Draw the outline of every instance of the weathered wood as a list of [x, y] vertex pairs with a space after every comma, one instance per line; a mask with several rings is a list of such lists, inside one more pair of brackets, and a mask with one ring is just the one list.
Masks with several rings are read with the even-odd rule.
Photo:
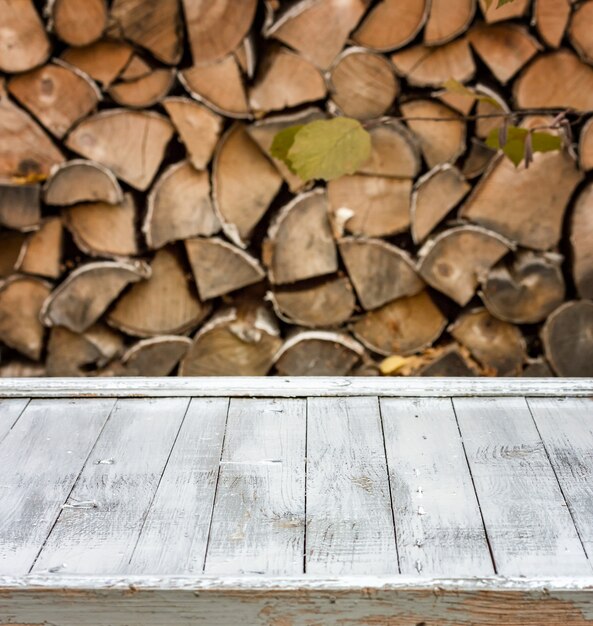
[[0, 277], [3, 278], [10, 276], [15, 270], [21, 256], [21, 250], [26, 240], [26, 235], [22, 233], [9, 231], [0, 233]]
[[105, 369], [102, 375], [111, 375], [112, 371], [114, 375], [129, 376], [169, 376], [189, 349], [191, 342], [190, 338], [173, 335], [169, 336], [162, 336], [141, 340], [129, 348], [121, 357], [121, 364], [115, 364]]
[[34, 230], [39, 224], [41, 220], [40, 191], [40, 186], [37, 184], [4, 184], [0, 182], [0, 224], [9, 228], [24, 231]]
[[22, 414], [30, 400], [22, 399], [15, 399], [5, 399], [0, 402], [0, 443], [14, 426]]
[[581, 131], [579, 146], [579, 164], [581, 168], [586, 171], [593, 169], [593, 120], [589, 119], [584, 125]]

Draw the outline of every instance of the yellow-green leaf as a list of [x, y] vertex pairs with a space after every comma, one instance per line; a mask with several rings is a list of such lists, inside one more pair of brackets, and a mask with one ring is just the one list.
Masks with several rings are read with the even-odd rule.
[[480, 101], [489, 103], [498, 109], [502, 109], [501, 105], [498, 101], [491, 97], [480, 93], [471, 88], [468, 88], [456, 79], [451, 78], [443, 83], [443, 88], [450, 93], [474, 98]]
[[288, 153], [293, 144], [296, 134], [304, 125], [295, 125], [286, 128], [278, 132], [274, 137], [270, 150], [271, 156], [282, 161], [292, 170], [291, 162], [288, 158]]
[[534, 152], [546, 152], [560, 150], [562, 147], [562, 139], [560, 136], [544, 132], [532, 132], [532, 147]]
[[517, 127], [513, 126], [509, 126], [507, 130], [507, 140], [504, 146], [500, 146], [499, 139], [499, 129], [493, 129], [487, 137], [486, 144], [493, 149], [501, 149], [504, 153], [514, 164], [517, 167], [523, 159], [525, 154], [525, 139], [528, 133], [527, 129]]
[[[509, 3], [514, 2], [514, 0], [498, 0], [497, 7], [495, 8], [499, 8]], [[493, 0], [484, 0], [485, 6], [487, 11], [489, 9], [493, 2]]]

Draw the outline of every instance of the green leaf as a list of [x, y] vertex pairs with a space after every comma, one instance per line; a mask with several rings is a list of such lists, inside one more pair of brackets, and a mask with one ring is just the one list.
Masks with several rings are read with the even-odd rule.
[[293, 144], [296, 135], [303, 125], [295, 125], [286, 128], [278, 132], [274, 137], [270, 150], [271, 156], [282, 161], [292, 170], [292, 166], [290, 161], [288, 158], [288, 153]]
[[[498, 2], [496, 8], [499, 8], [509, 3], [514, 2], [514, 0], [498, 0]], [[489, 10], [489, 9], [493, 2], [493, 0], [484, 0], [485, 8], [486, 6], [486, 11]]]
[[492, 97], [478, 93], [473, 89], [467, 87], [457, 80], [452, 78], [451, 78], [443, 83], [443, 88], [450, 93], [474, 98], [475, 99], [492, 104], [495, 108], [502, 109], [502, 107], [500, 103]]
[[559, 136], [544, 132], [532, 132], [532, 144], [534, 152], [546, 152], [558, 150], [562, 149], [562, 138]]
[[507, 130], [507, 141], [504, 146], [500, 146], [499, 141], [499, 132], [498, 128], [492, 130], [489, 134], [486, 140], [486, 144], [493, 149], [501, 149], [504, 153], [514, 164], [516, 168], [523, 159], [525, 154], [525, 139], [528, 134], [528, 130], [526, 129], [513, 126], [509, 126]]
[[353, 174], [369, 159], [371, 152], [371, 139], [369, 134], [362, 126], [359, 121], [344, 117], [338, 117], [328, 120], [316, 120], [305, 125], [294, 134], [294, 141], [288, 151], [287, 158], [293, 170], [304, 180], [320, 179], [329, 180], [348, 174]]

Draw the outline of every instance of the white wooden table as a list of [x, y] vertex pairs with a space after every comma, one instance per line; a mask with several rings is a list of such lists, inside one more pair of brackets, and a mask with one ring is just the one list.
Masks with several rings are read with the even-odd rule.
[[201, 379], [24, 379], [0, 381], [0, 625], [108, 626], [242, 625], [291, 626], [592, 625], [593, 617], [593, 381], [550, 379]]

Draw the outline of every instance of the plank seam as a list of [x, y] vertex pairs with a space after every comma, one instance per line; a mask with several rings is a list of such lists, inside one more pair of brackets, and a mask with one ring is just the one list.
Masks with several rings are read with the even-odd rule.
[[305, 463], [304, 486], [304, 520], [303, 531], [304, 535], [303, 540], [303, 573], [307, 574], [307, 507], [308, 463], [308, 436], [309, 398], [307, 398], [305, 404], [305, 457], [304, 459]]
[[0, 444], [14, 428], [21, 417], [29, 405], [31, 401], [31, 398], [28, 398], [27, 401], [22, 409], [14, 420], [7, 432], [1, 437], [0, 438]]

